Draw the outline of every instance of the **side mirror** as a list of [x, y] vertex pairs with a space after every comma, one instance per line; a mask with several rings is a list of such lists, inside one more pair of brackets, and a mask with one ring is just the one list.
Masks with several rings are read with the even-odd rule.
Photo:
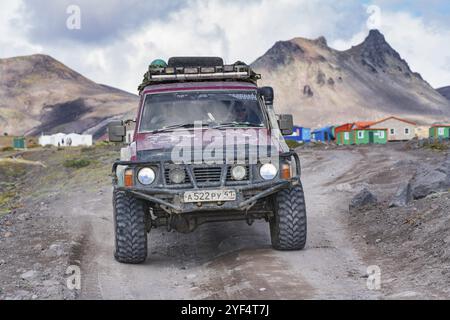
[[126, 129], [122, 121], [114, 121], [109, 123], [107, 128], [108, 132], [109, 140], [111, 142], [123, 142], [126, 134]]
[[263, 97], [265, 102], [268, 106], [272, 106], [274, 101], [274, 91], [272, 87], [262, 87], [258, 89], [259, 94]]
[[280, 114], [282, 115], [278, 115], [278, 124], [281, 131], [282, 135], [292, 135], [293, 133], [293, 126], [294, 128], [293, 120], [293, 116], [290, 114]]

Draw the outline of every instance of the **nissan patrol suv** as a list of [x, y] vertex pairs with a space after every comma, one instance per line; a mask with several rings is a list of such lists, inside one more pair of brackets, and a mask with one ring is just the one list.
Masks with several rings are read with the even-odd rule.
[[[191, 232], [204, 223], [244, 220], [250, 225], [257, 219], [263, 219], [269, 223], [272, 246], [278, 250], [302, 250], [306, 244], [307, 224], [304, 194], [301, 181], [301, 170], [299, 156], [285, 144], [283, 136], [292, 134], [293, 120], [291, 115], [276, 115], [273, 106], [274, 95], [272, 87], [257, 87], [257, 81], [262, 77], [241, 61], [226, 66], [221, 58], [209, 57], [174, 57], [167, 62], [156, 60], [151, 64], [140, 88], [140, 104], [131, 139], [121, 153], [121, 159], [113, 164], [113, 200], [115, 231], [115, 259], [123, 263], [143, 263], [147, 258], [147, 235], [151, 229], [162, 227], [185, 233]], [[113, 142], [124, 142], [130, 122], [114, 121], [108, 125], [109, 140]]]

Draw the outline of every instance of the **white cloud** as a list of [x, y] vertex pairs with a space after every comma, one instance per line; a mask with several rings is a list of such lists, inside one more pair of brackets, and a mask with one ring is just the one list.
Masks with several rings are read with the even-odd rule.
[[18, 12], [22, 5], [22, 1], [16, 0], [14, 1], [3, 1], [0, 6], [0, 57], [5, 57], [17, 55], [26, 55], [40, 52], [43, 48], [40, 46], [31, 44], [26, 38], [26, 32], [29, 27], [26, 20], [22, 19]]
[[[277, 41], [289, 39], [300, 35], [314, 38], [324, 34], [333, 34], [335, 25], [342, 22], [345, 17], [337, 7], [332, 7], [313, 5], [312, 1], [300, 0], [285, 0], [275, 3], [269, 0], [248, 2], [211, 0], [213, 1], [190, 1], [188, 6], [174, 12], [164, 21], [154, 21], [132, 31], [125, 31], [114, 42], [91, 49], [96, 53], [85, 53], [89, 58], [78, 64], [79, 70], [97, 81], [112, 84], [134, 92], [147, 66], [152, 59], [161, 57], [166, 59], [177, 55], [216, 55], [224, 57], [227, 62], [242, 60], [250, 63], [263, 54]], [[61, 57], [63, 49], [57, 50]], [[98, 64], [94, 57], [99, 57]], [[74, 51], [76, 47], [71, 49], [71, 55]]]
[[[250, 63], [263, 54], [278, 40], [285, 40], [298, 36], [314, 38], [324, 34], [330, 41], [331, 45], [341, 49], [346, 49], [364, 39], [368, 31], [366, 25], [367, 14], [366, 9], [358, 0], [354, 0], [332, 4], [324, 0], [257, 0], [251, 1], [189, 0], [182, 6], [172, 8], [164, 19], [148, 19], [148, 22], [121, 30], [114, 30], [114, 37], [105, 41], [85, 41], [71, 37], [59, 39], [48, 43], [34, 38], [27, 39], [27, 30], [31, 22], [24, 21], [26, 28], [14, 26], [14, 19], [25, 19], [16, 15], [21, 1], [14, 2], [2, 2], [0, 13], [0, 33], [6, 37], [0, 38], [0, 57], [28, 54], [38, 51], [50, 54], [94, 81], [111, 85], [134, 92], [151, 60], [161, 57], [165, 59], [177, 55], [214, 55], [223, 56], [227, 62], [242, 60]], [[434, 28], [420, 19], [405, 13], [382, 12], [382, 24], [380, 28], [390, 43], [410, 64], [414, 71], [418, 71], [435, 86], [450, 84], [450, 34], [445, 28]], [[111, 5], [120, 5], [120, 0]]]

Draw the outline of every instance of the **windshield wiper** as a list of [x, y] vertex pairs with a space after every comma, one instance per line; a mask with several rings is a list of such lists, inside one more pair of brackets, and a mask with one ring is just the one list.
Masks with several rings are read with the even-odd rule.
[[260, 123], [243, 122], [239, 122], [235, 121], [233, 122], [227, 122], [221, 123], [216, 126], [212, 127], [214, 128], [233, 127], [241, 127], [239, 126], [248, 127], [261, 127], [264, 125]]
[[[160, 129], [157, 129], [150, 132], [153, 133], [157, 133], [161, 132], [170, 131], [175, 129], [184, 128], [193, 128], [197, 126], [198, 126], [198, 124], [188, 123], [184, 124], [179, 124], [167, 126]], [[204, 127], [209, 125], [207, 124], [202, 123], [201, 126]]]

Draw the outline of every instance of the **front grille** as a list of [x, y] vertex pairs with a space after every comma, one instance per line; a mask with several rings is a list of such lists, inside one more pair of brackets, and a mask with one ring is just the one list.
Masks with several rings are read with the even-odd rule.
[[195, 179], [197, 183], [216, 183], [220, 182], [221, 178], [222, 168], [220, 167], [198, 167], [193, 169]]
[[[216, 184], [220, 184], [222, 176], [222, 170], [223, 166], [193, 166], [191, 170], [196, 183], [200, 184], [211, 183]], [[244, 179], [240, 181], [236, 181], [232, 178], [231, 171], [233, 166], [227, 164], [226, 173], [226, 183], [238, 183], [243, 181], [247, 181], [251, 180], [250, 168], [247, 164], [246, 169], [246, 175]], [[167, 185], [175, 185], [170, 179], [169, 174], [172, 167], [171, 165], [164, 168], [164, 179]], [[191, 184], [187, 169], [185, 169], [186, 176], [184, 182], [181, 184]]]

